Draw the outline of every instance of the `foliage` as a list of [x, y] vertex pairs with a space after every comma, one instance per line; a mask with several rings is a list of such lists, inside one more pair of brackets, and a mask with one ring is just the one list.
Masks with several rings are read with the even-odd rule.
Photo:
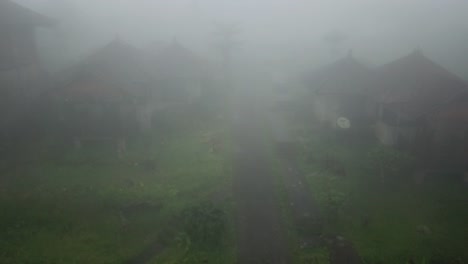
[[192, 243], [190, 237], [184, 232], [180, 232], [176, 235], [175, 240], [175, 242], [178, 248], [182, 250], [185, 253], [189, 251], [192, 245]]
[[400, 175], [409, 170], [414, 162], [414, 157], [407, 153], [399, 151], [393, 148], [378, 145], [368, 152], [368, 164], [371, 169], [379, 175], [382, 182], [385, 181], [388, 176], [393, 176]]
[[[339, 217], [333, 221], [324, 221], [323, 232], [342, 235], [352, 242], [365, 263], [466, 263], [468, 256], [464, 247], [468, 230], [465, 224], [468, 220], [466, 187], [444, 175], [433, 177], [421, 186], [409, 185], [404, 177], [410, 174], [415, 158], [410, 155], [391, 148], [368, 144], [344, 145], [334, 141], [320, 140], [320, 136], [315, 135], [308, 142], [307, 150], [312, 159], [305, 158], [302, 167], [306, 173], [306, 179], [319, 206], [324, 210], [331, 204], [339, 204]], [[332, 177], [339, 175], [323, 168], [320, 157], [329, 152], [346, 167], [346, 177]], [[383, 177], [387, 177], [384, 185], [379, 182], [378, 176], [381, 168], [385, 168]], [[431, 232], [422, 232], [417, 228], [421, 226], [427, 227]], [[336, 200], [326, 198], [335, 196]]]
[[[79, 150], [64, 146], [59, 157], [50, 154], [52, 147], [48, 141], [31, 147], [31, 152], [25, 152], [25, 157], [16, 164], [6, 164], [1, 180], [0, 195], [0, 210], [2, 214], [0, 221], [0, 263], [37, 263], [42, 260], [46, 263], [119, 263], [141, 252], [149, 242], [155, 240], [170, 220], [178, 216], [182, 210], [195, 201], [205, 200], [227, 183], [230, 175], [226, 170], [226, 160], [222, 153], [212, 154], [208, 145], [203, 142], [203, 136], [210, 129], [195, 127], [175, 135], [167, 135], [163, 138], [155, 133], [145, 138], [129, 140], [127, 152], [123, 159], [119, 160], [111, 148], [103, 147], [85, 146]], [[174, 243], [167, 246], [176, 248], [177, 254], [170, 255], [161, 263], [169, 263], [180, 254], [184, 255], [188, 248], [195, 254], [200, 250], [192, 246], [192, 240], [182, 234], [176, 242], [172, 237], [168, 238]], [[127, 213], [125, 209], [139, 204], [150, 205], [143, 209]], [[153, 210], [157, 204], [163, 205], [159, 210]], [[218, 250], [226, 252], [229, 245]], [[224, 132], [211, 124], [210, 128]], [[184, 232], [176, 230], [175, 234]]]
[[325, 247], [321, 246], [323, 247], [316, 247], [309, 249], [305, 250], [300, 259], [299, 258], [299, 263], [323, 264], [328, 264], [330, 263], [329, 256], [329, 250]]
[[336, 221], [340, 214], [340, 212], [346, 204], [349, 195], [348, 195], [345, 184], [341, 178], [337, 176], [324, 173], [315, 173], [308, 176], [311, 185], [314, 185], [318, 188], [314, 188], [314, 197], [317, 201], [322, 210], [326, 219], [330, 222]]
[[226, 226], [226, 218], [225, 213], [222, 209], [218, 208], [211, 203], [202, 203], [200, 204], [186, 209], [182, 212], [183, 222], [183, 229], [193, 243], [200, 245], [205, 245], [214, 246], [219, 245], [225, 232]]

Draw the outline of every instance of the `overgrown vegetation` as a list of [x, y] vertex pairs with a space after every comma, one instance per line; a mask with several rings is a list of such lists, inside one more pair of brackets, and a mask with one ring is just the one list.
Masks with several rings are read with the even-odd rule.
[[468, 256], [464, 246], [468, 231], [464, 223], [468, 222], [468, 213], [464, 208], [468, 202], [465, 187], [459, 179], [450, 175], [435, 172], [427, 176], [424, 182], [415, 183], [414, 178], [415, 159], [406, 153], [383, 147], [375, 147], [376, 143], [371, 142], [358, 144], [351, 142], [333, 140], [316, 133], [310, 133], [306, 139], [302, 170], [306, 173], [308, 183], [325, 219], [322, 232], [323, 235], [339, 235], [352, 242], [365, 263], [464, 263], [468, 261]]
[[[182, 246], [185, 259], [193, 259], [203, 255], [201, 262], [191, 261], [181, 263], [231, 263], [233, 258], [232, 222], [225, 221], [231, 210], [229, 193], [230, 177], [230, 166], [226, 154], [229, 147], [229, 139], [222, 122], [215, 121], [210, 124], [185, 124], [183, 132], [161, 135], [156, 132], [129, 141], [128, 148], [123, 159], [118, 159], [112, 146], [104, 144], [91, 144], [75, 150], [72, 146], [59, 146], [46, 142], [35, 145], [31, 152], [8, 161], [3, 166], [0, 191], [0, 210], [2, 214], [0, 221], [0, 263], [119, 263], [137, 256], [156, 241], [161, 242], [160, 252], [153, 252], [165, 259], [163, 263], [170, 263], [174, 260], [180, 260]], [[215, 253], [200, 249], [199, 245], [208, 241], [214, 243], [222, 240]], [[206, 139], [207, 135], [216, 135], [223, 146], [215, 150]], [[176, 226], [183, 230], [190, 242], [183, 246], [185, 237], [173, 228], [175, 223], [186, 222]], [[214, 202], [216, 206], [195, 206], [203, 201]], [[183, 216], [191, 219], [179, 220], [183, 212], [193, 212]], [[187, 224], [193, 220], [198, 220], [191, 227]]]
[[222, 209], [218, 208], [211, 203], [203, 203], [196, 206], [188, 208], [182, 212], [183, 224], [183, 230], [186, 234], [192, 243], [193, 242], [203, 246], [214, 247], [219, 246], [224, 234], [226, 227], [226, 217], [225, 213]]
[[415, 159], [409, 154], [389, 147], [381, 146], [377, 146], [369, 151], [368, 156], [368, 164], [370, 168], [374, 174], [378, 174], [382, 182], [385, 183], [387, 177], [402, 175], [407, 175], [411, 173], [411, 166], [414, 166]]

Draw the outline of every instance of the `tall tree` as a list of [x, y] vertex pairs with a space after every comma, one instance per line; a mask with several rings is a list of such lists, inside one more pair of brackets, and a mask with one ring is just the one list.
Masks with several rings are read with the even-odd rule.
[[347, 40], [348, 40], [348, 36], [344, 33], [341, 31], [337, 30], [333, 30], [324, 34], [323, 39], [323, 40], [328, 46], [329, 47], [331, 56], [335, 59], [336, 58], [342, 56], [344, 45]]
[[231, 70], [232, 64], [232, 55], [234, 50], [239, 46], [239, 42], [236, 39], [239, 33], [239, 29], [235, 25], [231, 24], [215, 23], [215, 29], [214, 33], [216, 44], [215, 42], [217, 48], [220, 53], [222, 61], [223, 67], [225, 73], [227, 78], [230, 74], [232, 69]]

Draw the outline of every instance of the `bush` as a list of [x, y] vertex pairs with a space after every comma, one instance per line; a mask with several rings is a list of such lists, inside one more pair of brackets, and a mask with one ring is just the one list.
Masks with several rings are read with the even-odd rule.
[[414, 157], [408, 153], [402, 152], [392, 148], [383, 146], [378, 146], [369, 152], [368, 157], [368, 163], [371, 169], [376, 172], [379, 176], [382, 182], [385, 182], [389, 176], [392, 177], [403, 174], [410, 170], [410, 169], [414, 163]]
[[190, 239], [192, 243], [202, 245], [208, 245], [210, 246], [219, 245], [225, 232], [226, 220], [225, 212], [223, 210], [216, 207], [211, 203], [203, 203], [196, 206], [184, 210], [182, 214], [183, 220], [183, 229]]

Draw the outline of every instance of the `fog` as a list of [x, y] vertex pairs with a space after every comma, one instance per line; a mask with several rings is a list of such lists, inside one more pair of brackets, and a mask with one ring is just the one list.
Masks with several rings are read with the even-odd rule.
[[0, 263], [247, 264], [468, 264], [468, 35], [468, 0], [0, 0]]
[[117, 35], [140, 47], [144, 47], [153, 43], [167, 43], [176, 37], [183, 43], [205, 54], [213, 54], [213, 28], [216, 23], [234, 24], [239, 30], [240, 47], [235, 56], [291, 66], [308, 65], [316, 67], [330, 62], [339, 57], [339, 53], [330, 54], [328, 45], [323, 38], [330, 31], [340, 31], [347, 37], [339, 49], [343, 56], [348, 49], [353, 49], [356, 55], [370, 64], [381, 64], [410, 52], [418, 47], [449, 68], [464, 77], [468, 76], [467, 67], [459, 58], [467, 55], [466, 48], [468, 40], [468, 23], [465, 17], [465, 12], [468, 8], [468, 2], [461, 0], [442, 1], [434, 0], [389, 1], [385, 0], [314, 1], [298, 0], [291, 1], [281, 0], [245, 0], [233, 1], [223, 0], [127, 1], [123, 0], [115, 1], [89, 1], [17, 0], [21, 3], [56, 18], [59, 22], [55, 33], [48, 33], [41, 40], [44, 59], [52, 64], [61, 58], [53, 60], [49, 44], [61, 39], [60, 33], [67, 37], [68, 41], [64, 56], [72, 60], [76, 57], [108, 41]]

